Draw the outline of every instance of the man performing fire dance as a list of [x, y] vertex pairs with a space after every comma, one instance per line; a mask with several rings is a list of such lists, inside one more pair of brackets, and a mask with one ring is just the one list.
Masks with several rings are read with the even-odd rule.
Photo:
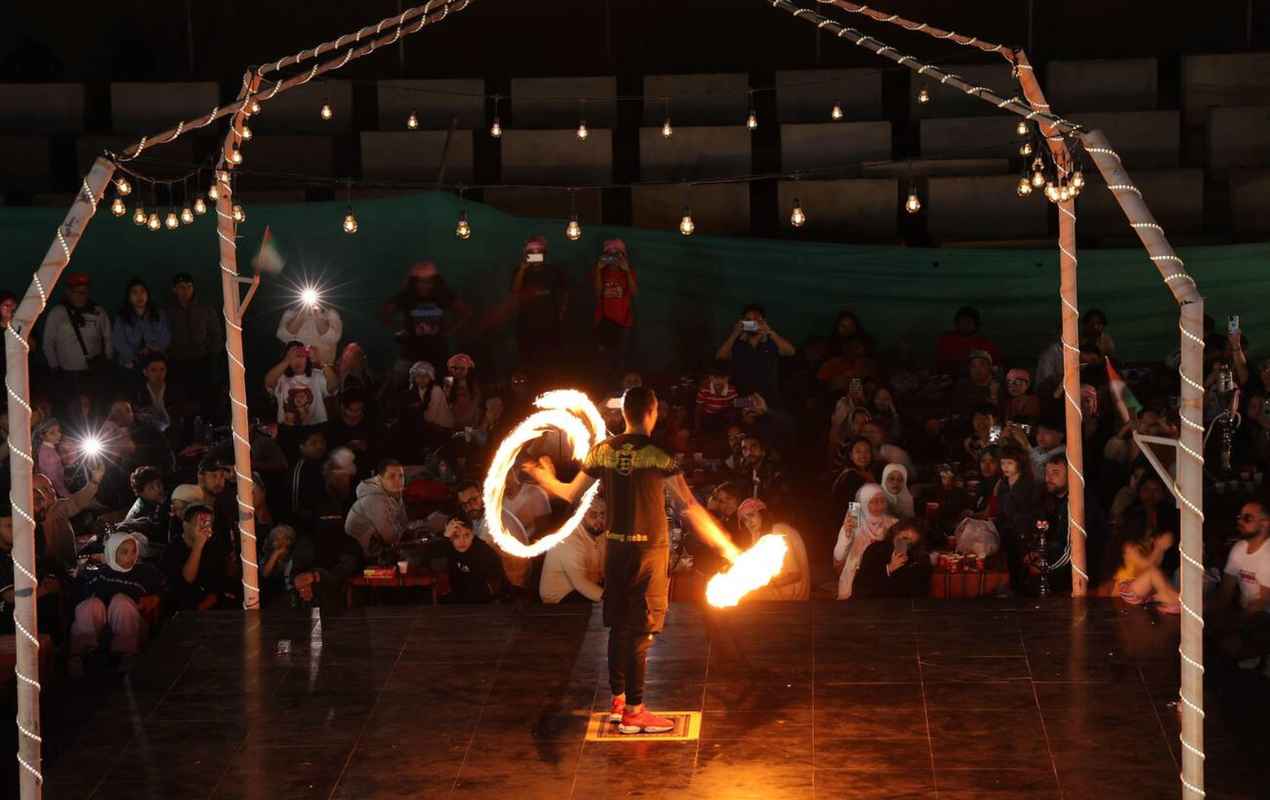
[[663, 733], [672, 730], [673, 723], [646, 710], [643, 696], [647, 654], [655, 635], [663, 629], [669, 598], [669, 542], [664, 490], [666, 486], [684, 507], [683, 514], [705, 541], [720, 550], [730, 562], [740, 553], [710, 514], [695, 500], [674, 458], [653, 444], [650, 436], [659, 415], [656, 394], [644, 386], [626, 391], [622, 405], [626, 432], [596, 444], [587, 455], [577, 476], [568, 485], [557, 480], [552, 462], [546, 457], [523, 467], [541, 487], [570, 504], [600, 479], [608, 506], [604, 573], [603, 620], [610, 629], [608, 657], [612, 701], [610, 719], [622, 734]]

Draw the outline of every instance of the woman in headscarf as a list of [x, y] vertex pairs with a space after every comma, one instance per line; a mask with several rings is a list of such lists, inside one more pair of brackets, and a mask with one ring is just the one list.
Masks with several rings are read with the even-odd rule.
[[874, 484], [880, 479], [872, 443], [863, 437], [857, 437], [851, 441], [846, 449], [847, 461], [845, 465], [836, 477], [831, 488], [835, 508], [840, 511], [845, 509], [850, 501], [855, 498], [861, 487], [867, 484]]
[[77, 677], [83, 674], [83, 656], [100, 646], [102, 633], [109, 627], [111, 652], [121, 659], [120, 666], [125, 668], [142, 647], [149, 630], [148, 616], [152, 618], [157, 611], [165, 582], [162, 572], [152, 564], [140, 562], [140, 545], [136, 537], [129, 533], [114, 533], [107, 538], [104, 548], [104, 565], [86, 568], [80, 573], [79, 584], [83, 599], [77, 604], [70, 634], [70, 673]]
[[422, 450], [443, 447], [451, 441], [454, 425], [454, 418], [444, 391], [436, 382], [436, 374], [433, 365], [419, 360], [409, 370], [410, 386], [402, 400], [398, 431], [401, 456], [406, 463], [421, 463]]
[[36, 461], [36, 471], [48, 478], [59, 497], [68, 497], [71, 493], [66, 484], [65, 469], [58, 449], [63, 437], [63, 432], [58, 418], [50, 417], [36, 426], [32, 434], [33, 444], [37, 454]]
[[751, 596], [757, 600], [784, 601], [805, 601], [810, 599], [810, 566], [805, 544], [797, 530], [783, 523], [773, 523], [767, 504], [756, 498], [750, 498], [739, 504], [737, 516], [743, 533], [738, 544], [745, 549], [751, 546], [762, 536], [770, 533], [785, 537], [787, 551], [780, 572], [764, 587]]
[[889, 530], [898, 520], [887, 512], [887, 499], [883, 488], [874, 482], [862, 486], [856, 496], [857, 508], [849, 508], [843, 520], [833, 554], [835, 569], [840, 570], [837, 597], [840, 601], [848, 599], [852, 596], [854, 580], [864, 551], [871, 544], [885, 539]]
[[907, 484], [908, 478], [908, 471], [902, 464], [892, 463], [883, 468], [881, 484], [887, 499], [888, 511], [898, 518], [912, 517], [914, 513], [914, 501]]
[[448, 375], [445, 381], [445, 394], [453, 415], [455, 428], [474, 428], [479, 424], [483, 408], [483, 398], [479, 385], [473, 374], [476, 365], [473, 359], [465, 353], [459, 353], [450, 357], [447, 362]]

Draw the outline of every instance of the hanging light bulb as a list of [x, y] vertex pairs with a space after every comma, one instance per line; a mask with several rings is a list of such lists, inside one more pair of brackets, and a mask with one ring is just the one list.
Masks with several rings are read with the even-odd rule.
[[190, 206], [183, 207], [180, 213], [180, 220], [183, 224], [188, 225], [193, 224], [195, 220], [195, 216]]
[[117, 217], [123, 217], [127, 212], [126, 205], [122, 199], [116, 196], [112, 202], [110, 207], [113, 215]]
[[1029, 156], [1033, 154], [1033, 147], [1031, 142], [1024, 142], [1019, 149], [1019, 154], [1024, 157]]
[[202, 196], [198, 196], [193, 203], [193, 209], [194, 213], [201, 216], [207, 214], [207, 206]]
[[576, 241], [581, 238], [582, 230], [576, 213], [573, 213], [566, 227], [565, 233], [567, 240]]
[[143, 207], [139, 205], [134, 211], [132, 219], [135, 224], [139, 226], [143, 226], [147, 224], [147, 214]]
[[579, 122], [576, 134], [578, 139], [584, 141], [589, 137], [589, 132], [585, 120]]
[[249, 114], [252, 115], [259, 114], [261, 111], [261, 107], [257, 101], [253, 99], [248, 107]]
[[471, 237], [472, 231], [466, 210], [464, 210], [460, 213], [455, 232], [457, 237], [462, 240], [466, 240]]
[[253, 134], [249, 126], [243, 124], [241, 128], [241, 139], [245, 141], [249, 141], [253, 138]]
[[164, 223], [165, 227], [171, 230], [177, 229], [180, 225], [180, 220], [176, 212], [170, 209], [165, 216]]
[[1032, 168], [1031, 183], [1034, 189], [1039, 189], [1045, 184], [1044, 165], [1041, 159], [1038, 157], [1032, 161], [1031, 170]]
[[490, 136], [494, 138], [501, 138], [503, 131], [498, 117], [495, 117], [490, 128]]
[[758, 126], [758, 121], [756, 112], [752, 107], [747, 115], [746, 125], [749, 130], [752, 131], [756, 130]]
[[237, 149], [232, 149], [229, 158], [230, 164], [239, 165], [243, 162], [243, 157], [241, 151]]
[[1045, 197], [1052, 202], [1058, 202], [1059, 196], [1059, 188], [1053, 183], [1051, 182], [1046, 184], [1045, 189]]
[[685, 207], [683, 215], [679, 224], [679, 231], [684, 237], [692, 236], [695, 231], [695, 225], [691, 216], [690, 208]]
[[209, 188], [207, 194], [210, 199], [214, 201], [219, 200], [219, 191], [215, 182]]
[[358, 230], [358, 222], [351, 206], [346, 211], [342, 224], [343, 231], [347, 234], [355, 234]]
[[916, 214], [921, 210], [922, 204], [915, 187], [910, 187], [908, 195], [905, 204], [905, 210], [910, 214]]
[[324, 102], [320, 110], [320, 116], [322, 120], [327, 121], [331, 120], [333, 117], [333, 110], [329, 102]]
[[162, 226], [159, 216], [156, 212], [151, 212], [148, 216], [146, 224], [149, 230], [154, 231], [160, 230]]
[[796, 228], [802, 227], [806, 221], [806, 216], [804, 211], [801, 206], [798, 198], [794, 198], [790, 221], [791, 225]]
[[1018, 184], [1016, 188], [1016, 192], [1019, 197], [1027, 197], [1032, 193], [1033, 189], [1031, 182], [1027, 176], [1022, 176], [1019, 180]]
[[406, 122], [406, 127], [410, 130], [416, 130], [419, 126], [419, 121], [416, 112], [412, 110], [410, 113]]
[[1071, 180], [1071, 187], [1078, 192], [1084, 187], [1085, 181], [1083, 174], [1080, 170], [1076, 170], [1073, 174]]
[[235, 223], [244, 223], [246, 218], [245, 212], [242, 206], [238, 204], [234, 204], [232, 208], [232, 218]]
[[831, 119], [837, 121], [843, 119], [844, 113], [840, 103], [836, 102], [832, 105], [831, 115]]
[[1059, 190], [1059, 202], [1066, 202], [1070, 200], [1072, 196], [1070, 188], [1066, 185], [1062, 185]]
[[673, 131], [670, 118], [668, 116], [664, 122], [661, 131], [664, 138], [671, 138], [673, 134]]
[[919, 91], [917, 95], [917, 99], [920, 104], [926, 104], [930, 102], [931, 96], [927, 88], [923, 86]]
[[130, 183], [126, 178], [121, 176], [115, 182], [115, 186], [117, 193], [121, 196], [128, 196], [132, 191], [132, 187]]
[[1026, 120], [1020, 120], [1016, 126], [1016, 134], [1020, 136], [1026, 136], [1028, 133], [1028, 128]]

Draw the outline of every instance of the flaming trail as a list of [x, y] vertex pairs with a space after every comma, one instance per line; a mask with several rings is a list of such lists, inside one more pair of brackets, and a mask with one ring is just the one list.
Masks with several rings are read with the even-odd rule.
[[720, 572], [710, 579], [706, 588], [706, 597], [710, 605], [717, 607], [734, 607], [743, 596], [766, 585], [780, 572], [788, 547], [784, 537], [776, 534], [768, 534], [763, 536], [750, 548], [742, 552], [725, 572]]

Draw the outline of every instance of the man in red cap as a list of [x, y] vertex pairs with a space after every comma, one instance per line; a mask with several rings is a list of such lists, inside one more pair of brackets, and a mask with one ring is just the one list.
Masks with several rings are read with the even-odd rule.
[[512, 294], [517, 310], [517, 337], [520, 365], [524, 367], [532, 366], [540, 371], [559, 357], [562, 324], [567, 311], [568, 289], [564, 274], [558, 267], [546, 261], [547, 240], [539, 234], [527, 239], [522, 251], [522, 257], [515, 271], [512, 284]]
[[83, 273], [69, 273], [63, 282], [66, 288], [63, 302], [51, 309], [45, 323], [43, 349], [49, 366], [60, 379], [63, 401], [68, 404], [78, 403], [79, 394], [90, 394], [95, 400], [99, 398], [98, 386], [110, 376], [112, 351], [111, 323], [107, 312], [91, 300], [89, 292], [89, 277]]
[[621, 370], [624, 366], [634, 322], [633, 302], [638, 290], [635, 271], [630, 265], [626, 245], [621, 239], [611, 239], [604, 242], [601, 254], [595, 265], [593, 279], [596, 297], [595, 324], [597, 345], [602, 356], [606, 356], [610, 367]]

